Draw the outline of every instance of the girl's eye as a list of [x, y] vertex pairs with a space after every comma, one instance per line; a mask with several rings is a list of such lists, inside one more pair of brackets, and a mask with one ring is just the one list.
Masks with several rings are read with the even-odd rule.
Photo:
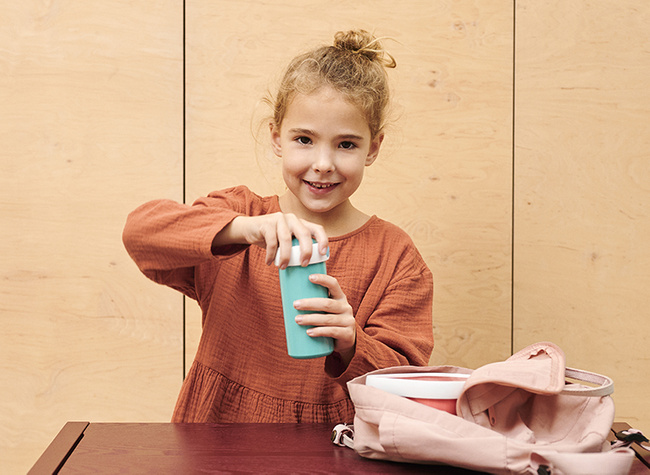
[[296, 138], [296, 141], [301, 144], [304, 145], [309, 145], [311, 142], [310, 138], [305, 136], [301, 136], [301, 137]]
[[341, 148], [348, 150], [354, 149], [356, 146], [353, 142], [345, 141], [344, 142], [340, 142], [342, 143], [338, 146]]

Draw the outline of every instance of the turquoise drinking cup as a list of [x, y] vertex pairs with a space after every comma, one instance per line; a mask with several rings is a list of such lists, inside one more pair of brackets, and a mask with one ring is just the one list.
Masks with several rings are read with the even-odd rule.
[[[333, 339], [328, 337], [310, 337], [306, 332], [310, 327], [297, 324], [295, 319], [298, 314], [313, 313], [315, 312], [300, 311], [294, 308], [294, 301], [307, 298], [328, 298], [328, 290], [324, 287], [310, 282], [308, 277], [312, 274], [326, 274], [326, 261], [329, 257], [329, 252], [324, 256], [318, 252], [317, 243], [313, 242], [312, 255], [309, 265], [303, 268], [300, 264], [298, 240], [294, 238], [289, 266], [285, 269], [279, 269], [279, 276], [284, 318], [287, 348], [289, 356], [298, 359], [315, 358], [330, 355], [333, 350]], [[279, 259], [276, 255], [276, 266]]]

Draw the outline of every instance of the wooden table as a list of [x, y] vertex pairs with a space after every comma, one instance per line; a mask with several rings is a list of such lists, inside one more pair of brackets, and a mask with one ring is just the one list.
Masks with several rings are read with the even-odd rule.
[[[104, 423], [68, 422], [32, 468], [29, 474], [74, 473], [171, 473], [175, 474], [220, 472], [259, 473], [389, 473], [474, 474], [479, 473], [453, 467], [396, 463], [364, 459], [350, 449], [333, 445], [330, 440], [332, 424], [182, 424], [160, 423]], [[631, 473], [649, 474], [650, 470], [637, 459]], [[614, 430], [620, 430], [626, 427], [615, 425]]]
[[364, 459], [348, 448], [334, 445], [330, 440], [333, 424], [183, 424], [161, 423], [104, 423], [68, 422], [32, 468], [29, 474], [112, 473], [153, 473], [178, 474], [219, 472], [258, 473], [385, 473], [472, 474], [479, 473], [458, 468], [425, 466]]

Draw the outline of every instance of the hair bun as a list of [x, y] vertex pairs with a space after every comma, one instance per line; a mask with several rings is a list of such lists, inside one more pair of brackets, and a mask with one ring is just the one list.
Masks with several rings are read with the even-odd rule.
[[335, 34], [333, 46], [338, 49], [361, 55], [372, 61], [377, 61], [385, 67], [390, 68], [396, 67], [396, 60], [388, 53], [384, 49], [378, 38], [364, 30], [360, 29], [358, 30], [352, 30], [344, 32], [340, 31]]

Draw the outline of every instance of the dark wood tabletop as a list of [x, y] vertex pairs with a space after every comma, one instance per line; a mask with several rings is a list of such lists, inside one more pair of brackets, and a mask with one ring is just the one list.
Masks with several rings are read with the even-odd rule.
[[104, 423], [68, 422], [31, 470], [29, 474], [120, 473], [171, 473], [175, 474], [198, 473], [367, 473], [381, 474], [385, 473], [472, 474], [479, 473], [452, 467], [437, 467], [364, 459], [351, 449], [334, 445], [330, 440], [333, 424], [183, 424], [161, 423]]
[[[374, 473], [479, 474], [455, 467], [399, 463], [364, 459], [349, 448], [336, 446], [330, 440], [333, 424], [183, 424], [161, 423], [106, 423], [68, 422], [32, 468], [29, 474], [120, 473], [171, 473], [176, 474], [199, 473]], [[630, 473], [649, 474], [650, 470], [638, 458]], [[630, 426], [614, 424], [613, 433]]]

